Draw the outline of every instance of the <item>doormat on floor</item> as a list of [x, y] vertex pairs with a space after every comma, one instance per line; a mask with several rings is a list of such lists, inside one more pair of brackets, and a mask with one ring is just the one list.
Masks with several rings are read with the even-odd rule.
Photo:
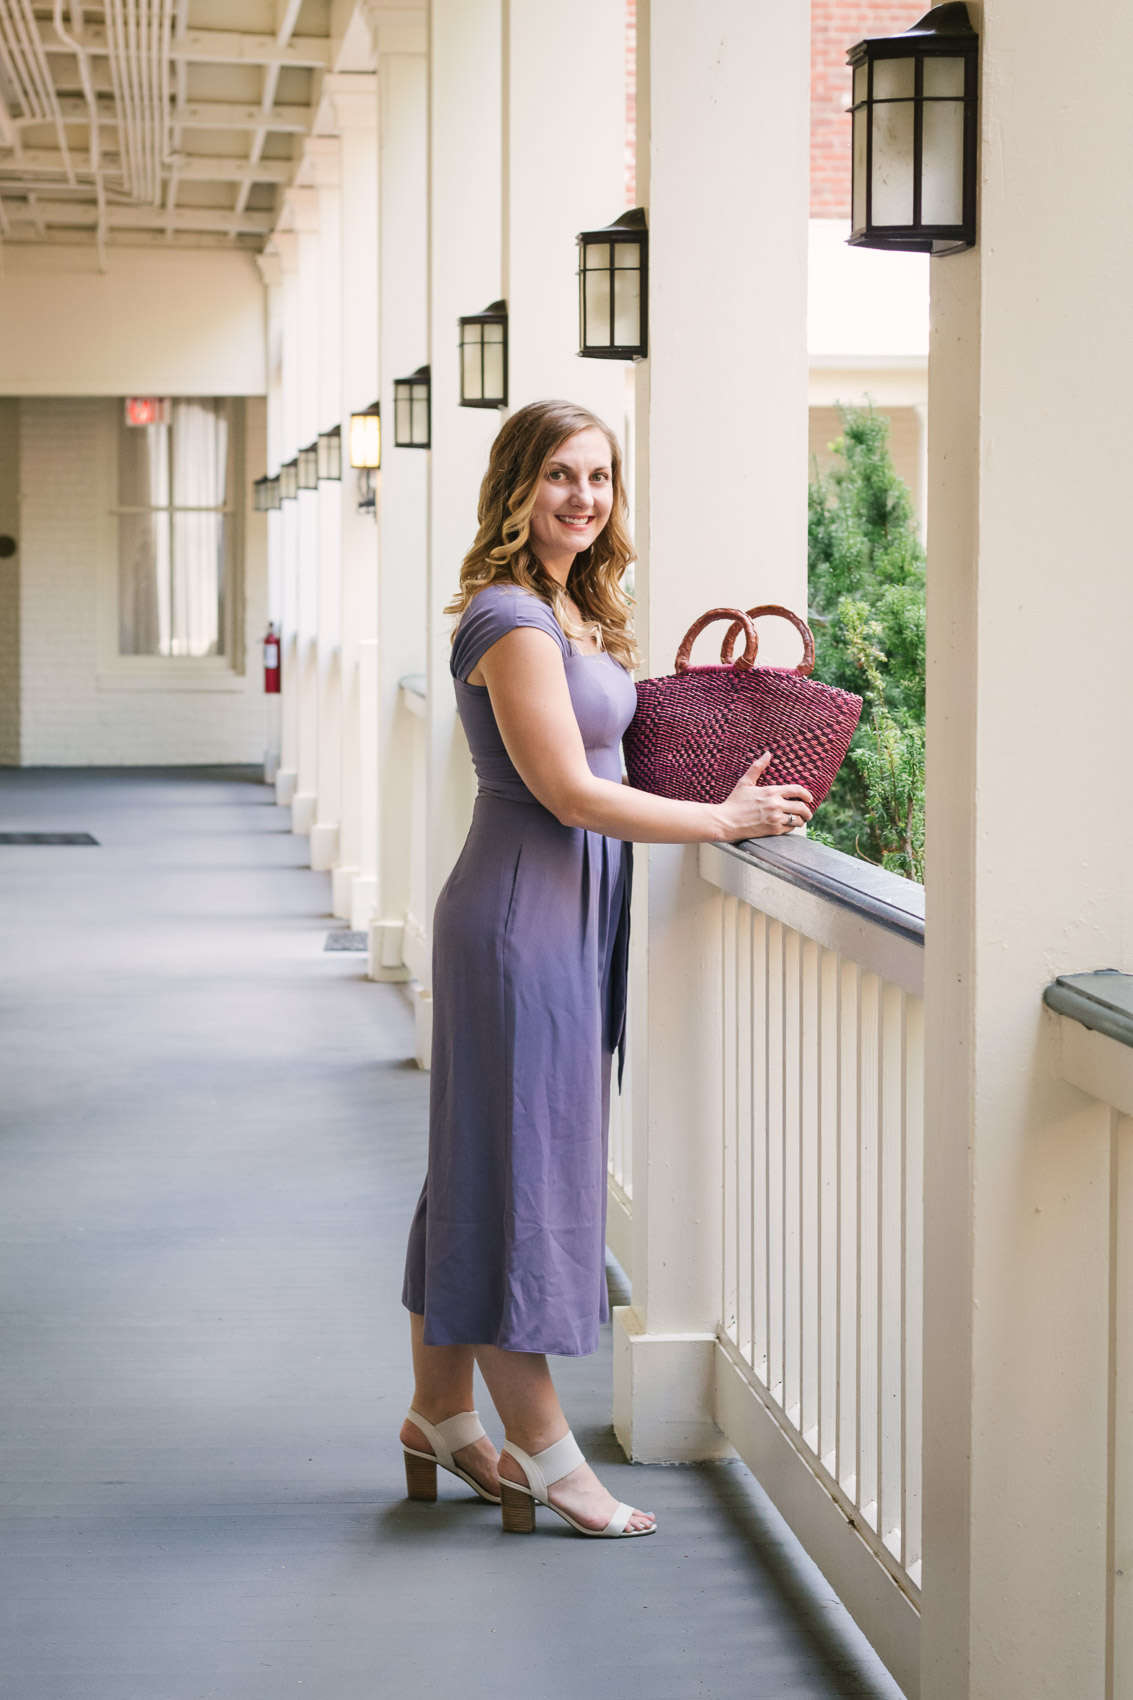
[[364, 932], [344, 929], [330, 932], [326, 935], [324, 951], [366, 952], [368, 948], [368, 935]]
[[97, 846], [100, 842], [89, 833], [45, 832], [0, 832], [0, 845], [15, 846], [47, 846], [64, 845]]

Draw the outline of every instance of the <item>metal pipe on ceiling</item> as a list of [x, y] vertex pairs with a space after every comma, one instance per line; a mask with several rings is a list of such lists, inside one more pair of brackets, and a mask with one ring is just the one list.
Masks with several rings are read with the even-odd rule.
[[107, 220], [105, 187], [103, 179], [101, 151], [101, 127], [88, 52], [81, 41], [82, 21], [81, 8], [72, 0], [72, 13], [77, 33], [73, 35], [64, 26], [63, 15], [64, 0], [54, 0], [53, 23], [57, 37], [76, 57], [81, 85], [87, 106], [89, 141], [89, 168], [94, 182], [98, 212], [96, 243], [100, 270], [107, 270]]

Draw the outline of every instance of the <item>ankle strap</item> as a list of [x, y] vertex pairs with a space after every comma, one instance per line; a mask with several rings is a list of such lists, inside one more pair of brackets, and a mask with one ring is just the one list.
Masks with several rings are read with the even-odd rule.
[[451, 1468], [455, 1452], [483, 1437], [485, 1432], [475, 1410], [458, 1413], [436, 1425], [431, 1424], [412, 1408], [408, 1413], [408, 1420], [421, 1430], [431, 1445], [436, 1456], [447, 1468]]
[[529, 1484], [538, 1496], [545, 1497], [548, 1488], [583, 1463], [586, 1458], [569, 1430], [567, 1434], [551, 1446], [532, 1456], [506, 1439], [503, 1448], [521, 1464], [527, 1476]]

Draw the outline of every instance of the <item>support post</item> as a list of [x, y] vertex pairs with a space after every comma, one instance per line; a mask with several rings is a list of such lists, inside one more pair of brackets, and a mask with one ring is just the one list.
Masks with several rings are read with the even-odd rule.
[[[298, 781], [299, 713], [298, 572], [297, 505], [291, 500], [282, 503], [277, 531], [280, 575], [281, 755], [275, 781], [277, 805], [291, 809]], [[298, 239], [293, 231], [275, 231], [271, 246], [278, 258], [281, 281], [280, 402], [279, 464], [292, 459], [298, 449], [298, 356], [299, 326], [298, 297]]]
[[[534, 400], [554, 398], [575, 401], [593, 410], [622, 436], [627, 368], [622, 362], [578, 358], [577, 232], [604, 225], [624, 210], [625, 64], [625, 8], [608, 0], [571, 0], [570, 32], [575, 51], [561, 52], [563, 13], [558, 0], [504, 0], [502, 17], [503, 79], [502, 293], [509, 303], [509, 413]], [[585, 123], [579, 123], [579, 54], [586, 65]]]
[[371, 918], [370, 976], [376, 979], [406, 979], [401, 947], [409, 898], [412, 728], [401, 700], [400, 679], [424, 671], [426, 646], [426, 567], [428, 452], [394, 447], [393, 381], [424, 363], [428, 348], [427, 277], [428, 219], [426, 16], [423, 11], [409, 19], [400, 14], [391, 25], [378, 20], [381, 187], [380, 254], [378, 297], [383, 439], [380, 488], [381, 544], [378, 587], [380, 614], [376, 756], [379, 803], [377, 825], [377, 907]]
[[1113, 1390], [1128, 1385], [1129, 1342], [1118, 1326], [1116, 1116], [1057, 1077], [1057, 1019], [1042, 1010], [1042, 988], [1056, 974], [1104, 966], [1133, 970], [1133, 795], [1127, 775], [1133, 587], [1126, 546], [1133, 514], [1123, 419], [1133, 334], [1128, 302], [1133, 226], [1112, 214], [1113, 165], [1133, 148], [1133, 113], [1125, 93], [1133, 17], [1119, 8], [1107, 16], [1104, 45], [1092, 28], [1064, 31], [1052, 0], [983, 0], [982, 19], [980, 238], [974, 251], [931, 261], [925, 1219], [923, 1700], [1108, 1700], [1131, 1691], [1114, 1666], [1115, 1621], [1128, 1610], [1128, 1552], [1114, 1552], [1114, 1530], [1129, 1526], [1128, 1412]]
[[378, 99], [376, 74], [359, 71], [330, 74], [323, 82], [323, 97], [331, 102], [340, 138], [341, 183], [340, 362], [339, 420], [342, 434], [342, 479], [337, 492], [341, 541], [342, 619], [340, 654], [342, 718], [341, 745], [341, 800], [338, 861], [332, 875], [332, 912], [360, 930], [367, 924], [375, 896], [362, 873], [362, 800], [366, 790], [365, 776], [373, 759], [373, 729], [364, 722], [360, 702], [360, 645], [376, 635], [376, 579], [377, 533], [373, 519], [357, 508], [357, 475], [349, 465], [349, 416], [370, 404], [378, 392], [377, 321], [372, 285], [378, 269]]
[[419, 1029], [427, 1025], [431, 1000], [429, 960], [431, 917], [436, 897], [458, 854], [470, 817], [474, 785], [466, 744], [457, 722], [449, 665], [451, 623], [442, 610], [456, 590], [460, 563], [471, 542], [480, 484], [500, 418], [494, 411], [460, 408], [457, 321], [460, 314], [479, 310], [500, 294], [501, 68], [501, 0], [429, 0], [429, 334], [434, 406], [428, 494], [429, 522], [426, 606], [426, 913], [407, 924], [405, 949], [416, 983]]
[[[283, 274], [278, 252], [271, 246], [257, 260], [267, 296], [266, 323], [267, 367], [266, 444], [265, 469], [268, 474], [279, 471], [283, 439], [282, 359], [283, 355]], [[267, 538], [267, 616], [278, 632], [282, 632], [282, 532], [280, 510], [271, 510], [265, 515]], [[266, 732], [264, 774], [265, 783], [275, 785], [278, 803], [278, 776], [282, 767], [281, 738], [281, 698], [272, 695], [265, 702], [265, 722]]]
[[[315, 820], [310, 833], [311, 867], [324, 872], [333, 869], [339, 858], [341, 801], [342, 687], [341, 658], [342, 600], [341, 501], [338, 485], [322, 480], [317, 491], [318, 563], [316, 664], [317, 678], [317, 764]], [[341, 150], [338, 136], [314, 135], [305, 143], [303, 175], [313, 183], [318, 200], [319, 246], [319, 304], [318, 327], [317, 430], [322, 433], [341, 420]]]
[[[648, 208], [650, 229], [650, 356], [637, 373], [638, 630], [647, 673], [670, 673], [679, 639], [696, 616], [713, 605], [777, 602], [805, 611], [807, 432], [806, 297], [809, 45], [807, 11], [793, 0], [719, 0], [701, 26], [679, 0], [638, 0], [637, 96], [639, 200]], [[637, 1460], [681, 1460], [716, 1456], [726, 1444], [715, 1422], [713, 1352], [721, 1302], [720, 1236], [721, 1162], [720, 897], [699, 878], [697, 849], [663, 846], [639, 856], [631, 994], [634, 1071], [633, 1305], [615, 1312], [615, 1428], [626, 1451]], [[791, 662], [793, 634], [768, 622], [760, 653], [771, 661]]]
[[[308, 835], [315, 820], [318, 776], [318, 504], [316, 491], [299, 490], [295, 505], [296, 585], [296, 659], [298, 723], [296, 792], [292, 800], [292, 832]], [[293, 187], [286, 192], [286, 202], [297, 239], [297, 302], [295, 352], [297, 411], [297, 448], [307, 446], [318, 432], [318, 404], [320, 277], [318, 198], [313, 187]]]

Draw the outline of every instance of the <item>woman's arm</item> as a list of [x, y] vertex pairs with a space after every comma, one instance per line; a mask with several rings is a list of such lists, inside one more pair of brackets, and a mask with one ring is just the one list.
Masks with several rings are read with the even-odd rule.
[[553, 636], [536, 628], [518, 627], [504, 635], [480, 659], [477, 670], [486, 681], [495, 718], [509, 756], [530, 792], [565, 825], [584, 828], [627, 841], [666, 843], [725, 841], [779, 834], [790, 829], [786, 816], [793, 815], [795, 824], [811, 819], [811, 796], [805, 788], [796, 785], [759, 787], [758, 780], [771, 757], [759, 758], [725, 802], [719, 805], [673, 801], [595, 777], [591, 772], [570, 697], [562, 657]]

